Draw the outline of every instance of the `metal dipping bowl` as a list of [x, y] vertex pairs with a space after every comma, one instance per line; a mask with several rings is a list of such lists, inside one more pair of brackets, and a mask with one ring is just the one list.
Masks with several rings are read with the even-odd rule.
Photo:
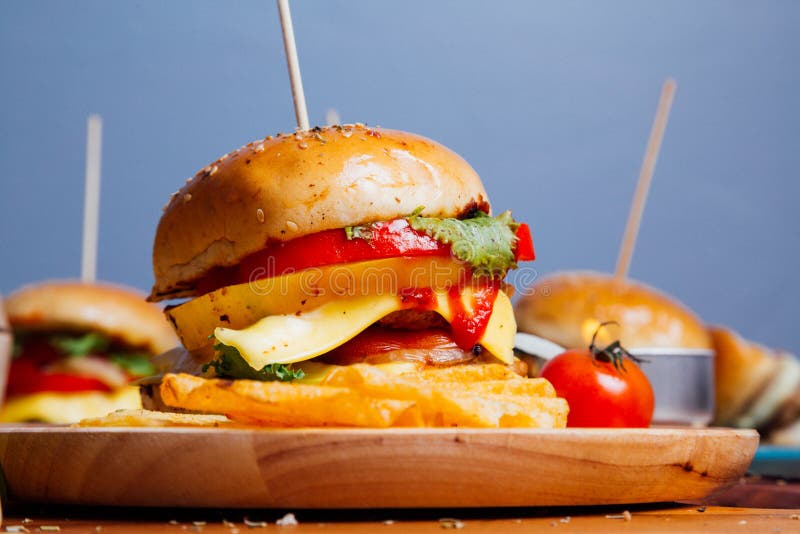
[[714, 351], [701, 349], [653, 348], [643, 348], [629, 349], [629, 353], [647, 361], [639, 366], [652, 384], [655, 396], [655, 408], [653, 423], [662, 424], [678, 424], [701, 426], [709, 424], [713, 418], [715, 393], [714, 384]]

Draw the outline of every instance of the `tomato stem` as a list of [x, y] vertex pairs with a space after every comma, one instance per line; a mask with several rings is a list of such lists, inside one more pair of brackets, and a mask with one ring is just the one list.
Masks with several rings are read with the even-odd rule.
[[626, 357], [638, 364], [648, 361], [633, 355], [622, 346], [619, 340], [615, 340], [604, 348], [599, 348], [596, 344], [596, 339], [599, 332], [603, 327], [613, 324], [619, 326], [619, 323], [615, 321], [607, 321], [599, 324], [594, 333], [590, 344], [589, 349], [593, 359], [613, 364], [614, 368], [620, 373], [627, 371], [624, 365], [624, 358]]

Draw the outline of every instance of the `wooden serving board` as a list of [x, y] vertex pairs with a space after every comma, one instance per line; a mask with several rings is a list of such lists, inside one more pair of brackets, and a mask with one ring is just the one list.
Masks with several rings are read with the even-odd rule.
[[578, 429], [556, 430], [506, 429], [294, 429], [78, 428], [13, 425], [0, 427], [0, 459], [12, 498], [21, 501], [105, 505], [203, 507], [315, 508], [544, 506], [636, 503], [699, 499], [738, 480], [748, 468], [758, 444], [758, 434], [751, 430], [709, 429]]

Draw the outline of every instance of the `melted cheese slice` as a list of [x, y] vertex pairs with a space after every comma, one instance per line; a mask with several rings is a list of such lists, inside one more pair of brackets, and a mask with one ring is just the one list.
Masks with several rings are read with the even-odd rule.
[[[397, 295], [374, 295], [331, 301], [303, 314], [279, 315], [268, 316], [243, 329], [216, 328], [214, 335], [219, 342], [236, 348], [252, 368], [259, 369], [271, 363], [294, 363], [304, 361], [323, 354], [345, 343], [379, 320], [393, 312], [406, 309]], [[492, 312], [484, 333], [478, 342], [493, 355], [506, 364], [513, 364], [513, 346], [516, 327], [511, 303], [507, 295], [500, 290], [495, 300]], [[439, 291], [435, 294], [435, 305], [433, 309], [449, 322], [454, 315], [446, 291]], [[466, 308], [472, 300], [472, 293], [467, 289], [460, 295]]]
[[56, 392], [44, 392], [11, 398], [0, 408], [0, 422], [4, 423], [34, 421], [61, 424], [75, 423], [86, 418], [102, 417], [114, 411], [122, 409], [141, 409], [141, 402], [139, 388], [135, 387], [125, 387], [110, 393], [97, 391], [68, 393]]

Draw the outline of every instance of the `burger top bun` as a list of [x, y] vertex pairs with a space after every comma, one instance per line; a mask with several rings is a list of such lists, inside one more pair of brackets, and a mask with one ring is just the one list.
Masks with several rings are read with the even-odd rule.
[[486, 194], [478, 175], [460, 156], [436, 142], [411, 133], [357, 125], [320, 128], [256, 141], [226, 155], [203, 169], [171, 198], [159, 223], [154, 243], [153, 262], [155, 281], [150, 300], [192, 295], [196, 280], [215, 267], [236, 265], [245, 257], [271, 244], [330, 229], [407, 216], [422, 205], [427, 216], [457, 217], [477, 208], [488, 212], [489, 206]]
[[96, 331], [118, 340], [132, 347], [140, 347], [154, 354], [159, 354], [179, 344], [175, 334], [159, 308], [146, 302], [144, 295], [133, 289], [111, 284], [86, 284], [76, 281], [48, 281], [24, 287], [7, 296], [4, 304], [9, 321], [13, 329]]
[[624, 346], [630, 349], [646, 347], [712, 349], [712, 344], [705, 327], [693, 313], [677, 301], [646, 285], [628, 280], [618, 280], [612, 275], [589, 272], [563, 272], [544, 277], [531, 286], [516, 304], [515, 313], [519, 330], [543, 337], [567, 348], [587, 347], [598, 324], [607, 321], [615, 321], [621, 325], [613, 330], [614, 338], [618, 337]]

